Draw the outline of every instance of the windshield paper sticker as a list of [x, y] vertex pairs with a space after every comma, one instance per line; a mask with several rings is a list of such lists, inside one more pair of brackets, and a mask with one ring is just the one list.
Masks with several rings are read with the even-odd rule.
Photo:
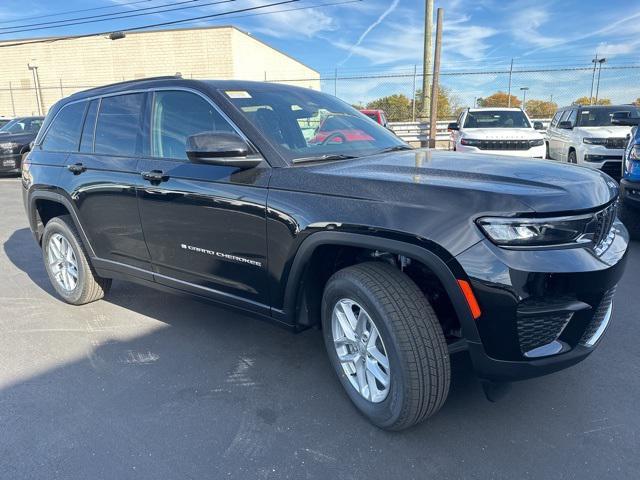
[[248, 99], [252, 98], [248, 91], [227, 91], [225, 92], [228, 97], [232, 99]]

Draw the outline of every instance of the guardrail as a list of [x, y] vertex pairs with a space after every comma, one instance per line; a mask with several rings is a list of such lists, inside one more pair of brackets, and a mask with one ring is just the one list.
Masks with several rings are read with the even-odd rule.
[[[430, 126], [429, 122], [390, 122], [389, 127], [393, 130], [396, 135], [406, 142], [411, 144], [418, 145], [429, 140], [429, 130]], [[450, 133], [447, 129], [448, 124], [453, 120], [448, 120], [444, 121], [437, 121], [436, 128], [437, 133], [436, 138], [436, 142], [448, 142], [450, 139]], [[551, 119], [531, 119], [532, 121], [541, 121], [546, 129], [539, 132], [545, 134]], [[442, 143], [438, 146], [443, 147]]]

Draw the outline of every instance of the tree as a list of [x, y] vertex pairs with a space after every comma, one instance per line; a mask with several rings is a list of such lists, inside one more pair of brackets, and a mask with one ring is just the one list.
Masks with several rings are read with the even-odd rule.
[[[456, 111], [460, 109], [460, 100], [454, 95], [452, 95], [449, 89], [439, 85], [438, 92], [438, 98], [437, 113], [438, 119], [450, 118], [454, 116]], [[422, 105], [422, 89], [416, 91], [416, 105]]]
[[573, 102], [573, 104], [582, 105], [593, 105], [591, 104], [600, 105], [611, 105], [611, 100], [607, 98], [601, 98], [596, 101], [592, 96], [591, 100], [589, 97], [584, 96], [577, 99]]
[[402, 94], [395, 94], [393, 95], [387, 96], [370, 102], [366, 105], [367, 109], [379, 109], [385, 111], [386, 114], [389, 121], [406, 121], [411, 119], [412, 115], [412, 101], [406, 96]]
[[532, 99], [526, 101], [525, 109], [527, 113], [530, 117], [541, 118], [551, 118], [558, 109], [558, 105], [553, 102], [542, 100]]
[[640, 107], [640, 97], [639, 97], [632, 103], [636, 106]]
[[[485, 98], [478, 98], [477, 101], [478, 106], [483, 107], [509, 107], [509, 96], [506, 92], [498, 91], [489, 96]], [[511, 100], [510, 105], [512, 107], [520, 107], [521, 101], [514, 95], [510, 95]]]

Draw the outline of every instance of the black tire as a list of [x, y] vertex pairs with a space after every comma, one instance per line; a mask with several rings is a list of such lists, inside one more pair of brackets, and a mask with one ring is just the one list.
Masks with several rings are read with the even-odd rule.
[[[331, 363], [348, 395], [357, 408], [376, 426], [389, 430], [401, 430], [412, 426], [435, 414], [446, 401], [450, 384], [450, 365], [447, 344], [435, 313], [424, 295], [411, 279], [393, 266], [380, 262], [369, 262], [342, 269], [330, 278], [324, 291], [322, 307], [322, 321], [324, 340]], [[374, 403], [364, 398], [351, 384], [341, 365], [334, 345], [331, 321], [334, 305], [343, 298], [353, 299], [365, 309], [375, 324], [386, 348], [390, 367], [390, 384], [387, 396], [381, 403]]]
[[573, 164], [577, 164], [577, 156], [575, 150], [570, 150], [568, 154], [568, 163]]
[[622, 221], [629, 232], [631, 239], [636, 240], [640, 240], [640, 209], [628, 206], [623, 200], [620, 204], [619, 215], [620, 220]]
[[[103, 298], [111, 286], [111, 279], [99, 277], [91, 265], [77, 231], [70, 216], [66, 215], [51, 219], [45, 226], [42, 241], [42, 245], [44, 264], [51, 283], [59, 296], [66, 302], [75, 305], [83, 305]], [[72, 290], [65, 290], [55, 278], [49, 260], [49, 240], [54, 234], [58, 234], [65, 238], [73, 251], [77, 263], [78, 277], [76, 287]]]
[[545, 159], [552, 159], [549, 152], [549, 143], [547, 142], [545, 142]]

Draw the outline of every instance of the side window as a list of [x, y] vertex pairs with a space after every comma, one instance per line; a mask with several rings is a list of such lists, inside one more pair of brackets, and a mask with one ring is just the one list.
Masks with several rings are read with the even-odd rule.
[[92, 100], [89, 104], [84, 123], [80, 144], [80, 152], [89, 153], [93, 152], [93, 146], [96, 118], [99, 100]]
[[567, 121], [569, 117], [571, 114], [571, 110], [565, 110], [559, 121], [559, 122], [566, 121]]
[[577, 115], [578, 111], [576, 109], [572, 109], [570, 113], [566, 120], [571, 122], [571, 123], [574, 127], [576, 124], [577, 119]]
[[182, 91], [159, 91], [155, 93], [151, 125], [151, 154], [155, 157], [178, 159], [187, 159], [185, 147], [187, 137], [199, 133], [214, 131], [234, 133], [234, 129], [208, 101], [196, 94]]
[[96, 124], [95, 137], [95, 153], [122, 156], [135, 156], [139, 149], [141, 124], [141, 114], [144, 98], [144, 93], [136, 93], [102, 98]]
[[79, 143], [84, 114], [87, 102], [79, 102], [63, 106], [56, 116], [47, 132], [42, 145], [43, 149], [49, 151], [68, 152], [77, 151]]
[[550, 126], [553, 127], [555, 127], [559, 121], [561, 114], [562, 116], [563, 111], [560, 111], [556, 112], [552, 119]]

